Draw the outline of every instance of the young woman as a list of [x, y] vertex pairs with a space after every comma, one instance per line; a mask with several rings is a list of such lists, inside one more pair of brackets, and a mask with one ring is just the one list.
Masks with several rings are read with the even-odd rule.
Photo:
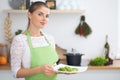
[[42, 28], [44, 28], [48, 21], [49, 16], [50, 12], [50, 10], [44, 2], [36, 1], [38, 2], [34, 2], [30, 7], [28, 11], [28, 20], [29, 18], [28, 26], [27, 30], [23, 33], [14, 37], [13, 41], [11, 45], [11, 68], [15, 75], [15, 77], [20, 78], [25, 78], [25, 80], [57, 80], [57, 76], [56, 74], [57, 72], [53, 69], [53, 65], [57, 62], [58, 58], [58, 56], [55, 49], [55, 45], [54, 38], [50, 35], [46, 34], [42, 32], [41, 31]]

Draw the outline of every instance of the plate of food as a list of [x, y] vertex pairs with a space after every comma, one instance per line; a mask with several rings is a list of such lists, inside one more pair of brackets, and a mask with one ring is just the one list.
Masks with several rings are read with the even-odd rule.
[[54, 68], [58, 73], [71, 74], [82, 72], [86, 71], [88, 67], [86, 66], [72, 66], [64, 64], [59, 64], [55, 66], [54, 67]]

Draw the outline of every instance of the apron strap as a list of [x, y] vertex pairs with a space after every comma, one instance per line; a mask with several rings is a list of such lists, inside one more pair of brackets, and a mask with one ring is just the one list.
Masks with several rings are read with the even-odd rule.
[[50, 46], [51, 44], [49, 40], [45, 34], [41, 32], [41, 33], [45, 38], [45, 39]]
[[28, 30], [26, 30], [27, 38], [29, 45], [30, 48], [33, 48], [31, 40], [30, 34]]
[[[34, 48], [33, 47], [31, 40], [30, 33], [27, 28], [26, 32], [28, 41], [30, 48]], [[41, 33], [45, 38], [46, 42], [51, 46], [51, 44], [46, 36], [46, 35], [41, 32]]]

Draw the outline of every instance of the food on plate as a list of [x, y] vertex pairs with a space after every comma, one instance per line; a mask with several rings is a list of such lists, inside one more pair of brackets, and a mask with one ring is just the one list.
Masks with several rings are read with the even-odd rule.
[[65, 71], [70, 72], [74, 72], [80, 70], [78, 68], [74, 68], [67, 66], [63, 66], [65, 67], [61, 67], [57, 70], [60, 71]]

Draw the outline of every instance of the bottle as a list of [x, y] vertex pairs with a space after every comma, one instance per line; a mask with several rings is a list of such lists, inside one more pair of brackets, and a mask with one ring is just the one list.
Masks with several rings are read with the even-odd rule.
[[22, 0], [20, 5], [19, 8], [21, 10], [25, 10], [26, 8], [26, 4], [24, 3], [27, 3], [23, 0]]
[[29, 9], [30, 5], [30, 0], [26, 0], [26, 9]]
[[105, 58], [109, 60], [108, 61], [105, 65], [108, 65], [113, 64], [113, 60], [109, 57], [110, 51], [110, 46], [108, 42], [108, 35], [106, 35], [106, 42], [104, 46], [105, 50]]
[[104, 46], [105, 50], [105, 57], [108, 58], [109, 57], [109, 53], [110, 47], [108, 41], [108, 35], [106, 35], [106, 42]]

